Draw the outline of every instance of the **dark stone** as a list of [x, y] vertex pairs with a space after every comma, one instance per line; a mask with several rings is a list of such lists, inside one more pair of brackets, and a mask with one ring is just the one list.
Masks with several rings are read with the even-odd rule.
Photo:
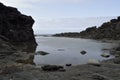
[[66, 64], [66, 66], [72, 66], [72, 64]]
[[4, 35], [4, 39], [8, 40], [10, 42], [14, 42], [12, 43], [17, 42], [30, 42], [36, 44], [36, 43], [33, 32], [32, 26], [34, 22], [34, 21], [31, 16], [27, 16], [22, 14], [15, 8], [6, 6], [1, 3], [0, 4], [0, 36], [1, 34], [3, 38]]
[[45, 65], [40, 68], [44, 71], [57, 71], [64, 68], [63, 67], [63, 66], [51, 65]]
[[83, 55], [87, 53], [87, 52], [83, 50], [84, 51], [79, 52]]

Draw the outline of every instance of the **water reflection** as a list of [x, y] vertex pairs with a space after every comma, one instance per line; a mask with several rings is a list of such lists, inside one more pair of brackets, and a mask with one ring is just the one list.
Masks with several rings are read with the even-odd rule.
[[[42, 55], [35, 55], [35, 60], [34, 58], [35, 63], [39, 65], [46, 64], [53, 64], [57, 65], [66, 64], [70, 63], [74, 65], [81, 64], [83, 64], [87, 62], [89, 58], [90, 59], [96, 59], [102, 61], [100, 60], [104, 60], [109, 59], [114, 57], [115, 56], [111, 56], [107, 58], [101, 56], [101, 54], [105, 53], [109, 53], [109, 50], [103, 50], [106, 49], [110, 49], [117, 46], [117, 44], [115, 43], [101, 43], [103, 42], [88, 39], [72, 38], [64, 38], [60, 37], [62, 38], [56, 37], [36, 37], [36, 38], [38, 45], [36, 51], [44, 51], [50, 53], [48, 56], [48, 54], [44, 56]], [[84, 50], [85, 51], [82, 55], [80, 52]], [[88, 53], [85, 53], [86, 52]]]

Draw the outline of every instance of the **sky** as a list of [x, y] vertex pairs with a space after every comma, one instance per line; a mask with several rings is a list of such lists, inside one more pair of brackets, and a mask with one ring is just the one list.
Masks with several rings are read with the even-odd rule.
[[87, 27], [98, 26], [98, 27], [103, 23], [109, 21], [110, 19], [117, 18], [120, 14], [120, 9], [119, 11], [120, 5], [119, 6], [120, 0], [0, 0], [2, 3], [8, 6], [12, 6], [18, 8], [19, 11], [24, 14], [32, 16], [35, 21], [34, 26], [33, 24], [33, 29], [35, 34], [52, 34], [64, 32], [79, 32], [86, 29]]

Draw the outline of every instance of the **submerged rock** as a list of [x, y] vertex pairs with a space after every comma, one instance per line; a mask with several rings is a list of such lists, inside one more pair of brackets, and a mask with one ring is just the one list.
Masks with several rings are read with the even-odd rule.
[[58, 49], [58, 51], [65, 51], [65, 49]]
[[72, 64], [66, 64], [66, 66], [72, 66]]
[[84, 51], [79, 52], [83, 55], [87, 53], [87, 52], [83, 50]]
[[37, 51], [36, 54], [39, 55], [43, 55], [44, 56], [50, 54], [48, 52], [42, 51]]

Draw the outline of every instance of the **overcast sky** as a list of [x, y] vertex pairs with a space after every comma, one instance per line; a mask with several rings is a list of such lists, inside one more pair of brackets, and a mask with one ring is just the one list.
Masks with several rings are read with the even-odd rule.
[[87, 27], [96, 26], [94, 25], [99, 26], [104, 22], [108, 21], [113, 18], [115, 18], [120, 15], [120, 9], [119, 11], [120, 5], [120, 0], [0, 0], [3, 3], [8, 6], [10, 6], [17, 7], [19, 11], [20, 11], [25, 14], [30, 15], [34, 18], [35, 22], [33, 29], [34, 29], [35, 34], [39, 33], [40, 34], [57, 33], [62, 32], [79, 32]]

